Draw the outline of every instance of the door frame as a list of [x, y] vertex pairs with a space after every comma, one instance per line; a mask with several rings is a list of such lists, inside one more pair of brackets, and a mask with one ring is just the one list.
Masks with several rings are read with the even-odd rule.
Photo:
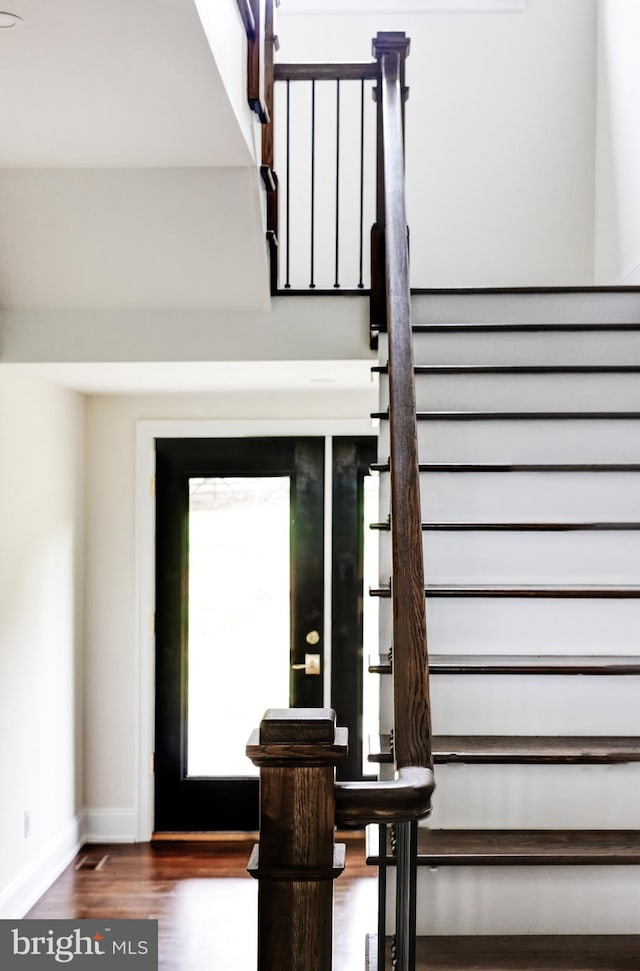
[[[156, 439], [156, 535], [157, 541], [156, 682], [155, 829], [160, 832], [193, 831], [257, 830], [259, 814], [259, 781], [243, 752], [248, 726], [268, 704], [318, 708], [324, 707], [323, 679], [293, 669], [304, 666], [308, 631], [316, 631], [320, 659], [323, 651], [324, 572], [324, 466], [326, 445], [324, 437], [268, 437], [203, 439]], [[248, 660], [262, 653], [255, 626], [236, 649], [224, 694], [242, 711], [234, 771], [216, 773], [216, 738], [209, 737], [209, 771], [189, 772], [193, 724], [190, 707], [192, 646], [191, 573], [192, 558], [191, 481], [200, 479], [221, 482], [234, 478], [257, 485], [265, 476], [287, 482], [280, 536], [284, 541], [286, 582], [279, 590], [280, 607], [284, 608], [285, 642], [273, 643], [265, 632], [272, 653], [270, 669], [275, 662], [286, 697], [263, 690], [248, 706], [243, 697], [245, 686], [256, 679], [250, 671], [239, 671], [238, 648]], [[224, 746], [225, 724], [217, 724], [217, 744]], [[209, 635], [206, 653], [219, 653]], [[210, 509], [217, 507], [215, 493], [209, 497]], [[209, 599], [217, 599], [209, 582]], [[260, 606], [256, 605], [254, 621], [260, 616]], [[265, 576], [263, 563], [262, 583], [271, 586]], [[209, 550], [208, 565], [213, 566]], [[325, 669], [321, 661], [318, 674]]]
[[137, 420], [135, 428], [135, 523], [134, 624], [136, 645], [133, 689], [137, 703], [134, 770], [136, 778], [135, 834], [131, 834], [135, 841], [146, 842], [152, 838], [154, 819], [154, 789], [153, 758], [155, 743], [155, 635], [153, 624], [155, 607], [155, 441], [159, 438], [188, 438], [297, 437], [312, 436], [325, 438], [325, 618], [324, 641], [326, 663], [324, 681], [325, 698], [330, 697], [331, 591], [331, 438], [335, 436], [351, 436], [376, 435], [377, 427], [368, 419], [323, 419], [157, 420]]

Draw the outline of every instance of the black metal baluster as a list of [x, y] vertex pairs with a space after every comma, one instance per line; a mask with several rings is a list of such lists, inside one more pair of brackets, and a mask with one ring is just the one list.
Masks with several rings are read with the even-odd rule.
[[417, 821], [398, 823], [397, 828], [396, 893], [396, 927], [394, 945], [394, 967], [399, 971], [415, 971], [416, 903], [417, 859]]
[[288, 79], [286, 82], [286, 220], [286, 271], [285, 288], [291, 288], [290, 279], [290, 82]]
[[340, 164], [340, 79], [336, 80], [336, 191], [335, 232], [335, 273], [334, 288], [340, 288], [339, 277], [339, 186]]
[[311, 215], [310, 238], [310, 289], [315, 288], [314, 275], [314, 271], [315, 243], [314, 239], [315, 233], [315, 80], [312, 80], [311, 97]]
[[378, 828], [379, 845], [378, 850], [379, 859], [378, 878], [378, 915], [377, 938], [378, 945], [377, 960], [377, 971], [385, 971], [386, 965], [386, 908], [387, 886], [387, 824], [380, 824]]
[[359, 242], [359, 277], [358, 288], [364, 288], [363, 275], [364, 218], [364, 104], [365, 84], [364, 80], [361, 80], [360, 119], [360, 219]]

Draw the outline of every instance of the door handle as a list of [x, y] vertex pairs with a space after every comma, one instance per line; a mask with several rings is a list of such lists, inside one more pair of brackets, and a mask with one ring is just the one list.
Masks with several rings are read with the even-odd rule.
[[303, 670], [306, 675], [320, 675], [320, 654], [311, 654], [307, 653], [305, 656], [305, 663], [296, 663], [291, 665], [291, 670]]

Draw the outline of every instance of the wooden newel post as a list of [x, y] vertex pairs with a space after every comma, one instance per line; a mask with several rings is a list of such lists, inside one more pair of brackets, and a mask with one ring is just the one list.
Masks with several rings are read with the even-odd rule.
[[332, 709], [301, 709], [267, 709], [258, 731], [254, 732], [247, 747], [247, 755], [260, 769], [260, 841], [253, 851], [249, 865], [250, 874], [259, 880], [258, 971], [331, 971], [333, 881], [344, 869], [344, 845], [334, 845], [335, 809], [335, 765], [347, 752], [347, 729], [335, 728], [336, 714]]
[[376, 208], [376, 220], [371, 229], [371, 283], [370, 298], [371, 348], [377, 349], [378, 330], [387, 328], [386, 253], [385, 228], [386, 224], [385, 201], [386, 192], [385, 187], [382, 102], [382, 82], [383, 62], [386, 58], [392, 69], [397, 75], [401, 88], [403, 102], [408, 98], [408, 89], [405, 83], [405, 62], [410, 50], [410, 41], [403, 32], [378, 32], [372, 43], [372, 52], [379, 65], [378, 78], [374, 94], [377, 105], [377, 123]]

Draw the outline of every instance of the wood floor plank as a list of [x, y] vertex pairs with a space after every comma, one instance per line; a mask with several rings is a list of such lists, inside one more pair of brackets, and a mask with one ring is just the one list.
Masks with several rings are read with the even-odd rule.
[[[238, 839], [228, 842], [161, 842], [121, 845], [87, 845], [26, 916], [30, 918], [153, 918], [159, 920], [159, 971], [256, 971], [257, 907], [258, 884], [245, 872], [253, 841]], [[334, 907], [334, 971], [363, 971], [366, 934], [375, 927], [377, 891], [374, 869], [365, 865], [363, 841], [348, 840], [346, 873], [335, 882]], [[80, 858], [101, 859], [107, 854], [109, 859], [99, 871], [74, 868]]]

